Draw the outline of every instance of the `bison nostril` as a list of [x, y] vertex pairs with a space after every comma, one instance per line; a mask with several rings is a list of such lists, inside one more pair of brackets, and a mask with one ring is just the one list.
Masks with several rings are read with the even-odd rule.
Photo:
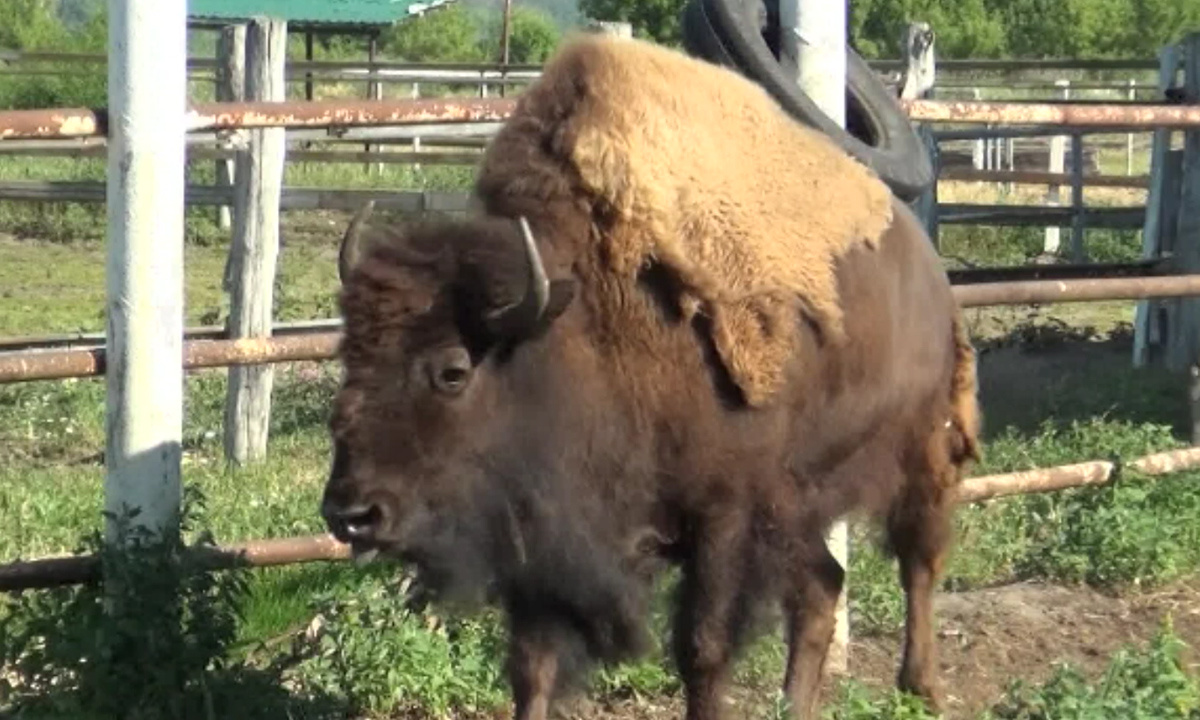
[[380, 506], [375, 504], [353, 506], [339, 510], [334, 516], [335, 521], [349, 538], [359, 540], [370, 538], [375, 533], [383, 518], [383, 512]]

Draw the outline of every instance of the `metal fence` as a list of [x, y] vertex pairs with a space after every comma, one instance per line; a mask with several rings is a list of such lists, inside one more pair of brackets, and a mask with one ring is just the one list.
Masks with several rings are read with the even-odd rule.
[[[221, 129], [386, 126], [504, 121], [513, 106], [513, 99], [205, 103], [192, 106], [186, 123], [189, 133]], [[1138, 103], [1096, 104], [906, 100], [901, 103], [914, 122], [1046, 126], [1086, 129], [1187, 129], [1193, 141], [1200, 136], [1200, 104], [1176, 105]], [[953, 289], [962, 307], [1034, 303], [1200, 296], [1200, 272], [1137, 277], [959, 283]], [[182, 368], [261, 365], [302, 360], [331, 360], [335, 355], [339, 334], [326, 327], [272, 337], [235, 338], [193, 338], [182, 342]], [[108, 369], [107, 338], [92, 338], [94, 346], [85, 348], [43, 348], [0, 353], [0, 383], [105, 375]], [[962, 487], [960, 501], [973, 502], [1015, 493], [1038, 492], [1105, 482], [1119, 469], [1110, 461], [1097, 461], [1017, 473], [969, 478]], [[0, 139], [105, 137], [110, 130], [107, 110], [70, 108], [0, 113]], [[213, 563], [265, 565], [347, 558], [349, 551], [327, 535], [245, 542], [213, 552]], [[0, 591], [92, 581], [99, 577], [95, 557], [41, 559], [0, 566]], [[1200, 446], [1136, 459], [1127, 465], [1147, 474], [1162, 474], [1200, 465]], [[1200, 183], [1200, 173], [1176, 181]]]

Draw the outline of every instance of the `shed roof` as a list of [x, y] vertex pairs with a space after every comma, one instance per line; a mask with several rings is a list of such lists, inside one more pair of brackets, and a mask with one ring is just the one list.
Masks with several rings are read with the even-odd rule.
[[267, 16], [284, 19], [294, 26], [384, 26], [420, 13], [430, 8], [447, 4], [454, 0], [188, 0], [188, 19], [203, 21], [243, 21], [255, 16]]

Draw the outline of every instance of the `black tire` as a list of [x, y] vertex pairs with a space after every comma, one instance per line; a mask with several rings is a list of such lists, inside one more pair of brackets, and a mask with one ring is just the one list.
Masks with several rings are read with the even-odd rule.
[[761, 85], [792, 117], [824, 133], [848, 153], [873, 170], [902, 201], [911, 202], [928, 189], [934, 181], [933, 168], [924, 145], [896, 100], [868, 64], [848, 44], [847, 49], [847, 87], [846, 128], [839, 127], [798, 87], [794, 73], [788, 73], [778, 61], [775, 50], [764, 37], [777, 37], [769, 28], [778, 24], [777, 0], [765, 0], [771, 4], [764, 8], [757, 0], [689, 0], [681, 17], [684, 49], [691, 55], [732, 69]]

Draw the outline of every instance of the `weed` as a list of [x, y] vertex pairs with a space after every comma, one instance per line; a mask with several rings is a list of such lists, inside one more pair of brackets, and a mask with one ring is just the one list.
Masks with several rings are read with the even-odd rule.
[[1143, 651], [1125, 647], [1115, 654], [1103, 676], [1095, 683], [1088, 683], [1078, 669], [1068, 665], [1060, 665], [1053, 676], [1038, 688], [1017, 679], [1011, 684], [1006, 697], [995, 705], [984, 720], [1195, 720], [1200, 717], [1200, 678], [1187, 672], [1179, 658], [1183, 643], [1176, 637], [1168, 620]]
[[[1019, 680], [1010, 683], [1003, 697], [978, 716], [977, 720], [1195, 720], [1200, 717], [1200, 679], [1187, 671], [1179, 657], [1183, 645], [1167, 621], [1156, 635], [1143, 648], [1127, 647], [1116, 652], [1104, 673], [1094, 681], [1089, 681], [1079, 669], [1066, 664], [1059, 665], [1049, 679], [1038, 686]], [[833, 699], [823, 713], [824, 720], [934, 720], [917, 697], [893, 689], [877, 691], [854, 679], [838, 682]]]
[[854, 681], [847, 681], [838, 684], [837, 691], [834, 699], [824, 711], [823, 717], [827, 720], [934, 720], [935, 716], [929, 714], [919, 699], [914, 696], [893, 689], [883, 693], [874, 693], [862, 684]]
[[0, 665], [9, 671], [0, 681], [0, 706], [18, 717], [126, 718], [133, 720], [208, 718], [236, 713], [240, 717], [275, 717], [292, 711], [314, 716], [332, 711], [334, 702], [319, 693], [296, 694], [284, 688], [282, 663], [259, 668], [240, 662], [236, 654], [238, 629], [251, 578], [245, 566], [215, 571], [197, 550], [215, 546], [211, 533], [194, 529], [204, 510], [204, 493], [188, 485], [178, 525], [160, 534], [136, 524], [137, 510], [106, 514], [112, 525], [112, 542], [104, 542], [99, 531], [88, 534], [77, 551], [99, 557], [103, 583], [21, 593], [0, 606]]
[[375, 575], [361, 578], [352, 593], [329, 591], [314, 595], [311, 610], [316, 614], [306, 639], [309, 646], [308, 656], [293, 671], [298, 686], [344, 700], [352, 713], [417, 712], [439, 716], [483, 713], [507, 703], [507, 686], [499, 659], [503, 657], [502, 626], [493, 612], [477, 618], [442, 620], [410, 609], [404, 598], [407, 579]]

